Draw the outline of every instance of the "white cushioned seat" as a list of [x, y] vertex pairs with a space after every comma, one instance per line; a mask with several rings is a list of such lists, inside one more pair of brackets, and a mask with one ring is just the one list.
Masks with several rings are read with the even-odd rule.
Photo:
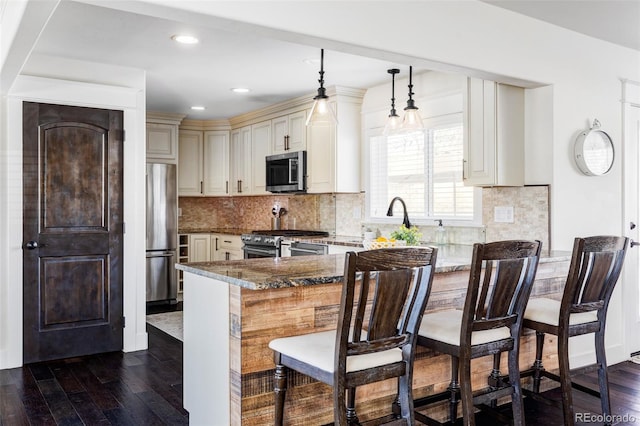
[[[529, 300], [525, 311], [524, 318], [530, 320], [555, 326], [559, 326], [559, 315], [561, 302], [553, 299], [545, 298], [533, 298]], [[572, 313], [569, 318], [570, 325], [582, 324], [596, 321], [598, 320], [596, 311], [589, 312]]]
[[[454, 345], [460, 345], [460, 341], [461, 325], [463, 313], [461, 310], [446, 310], [428, 314], [424, 314], [418, 335], [431, 339]], [[510, 331], [508, 327], [502, 327], [489, 330], [473, 331], [471, 339], [471, 346], [505, 339], [510, 338]]]
[[[327, 372], [334, 372], [336, 330], [275, 339], [268, 344], [271, 349], [280, 353], [316, 367]], [[400, 348], [396, 348], [385, 351], [376, 353], [361, 355], [347, 357], [347, 364], [346, 368], [347, 372], [357, 371], [401, 361], [402, 361], [402, 352]]]

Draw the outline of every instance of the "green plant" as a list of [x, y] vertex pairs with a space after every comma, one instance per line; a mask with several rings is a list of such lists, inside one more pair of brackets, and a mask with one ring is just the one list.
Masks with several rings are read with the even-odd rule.
[[415, 226], [408, 228], [403, 224], [397, 230], [392, 232], [390, 236], [394, 239], [398, 240], [402, 240], [406, 241], [407, 245], [414, 245], [418, 244], [422, 235], [419, 231], [419, 229]]

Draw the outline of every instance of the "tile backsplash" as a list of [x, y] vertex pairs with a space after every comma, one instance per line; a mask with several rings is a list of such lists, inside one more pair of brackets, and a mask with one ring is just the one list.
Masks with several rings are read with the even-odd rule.
[[258, 230], [272, 228], [272, 207], [277, 205], [286, 209], [286, 213], [281, 218], [281, 229], [302, 229], [323, 230], [331, 233], [335, 233], [335, 203], [332, 195], [322, 194], [315, 195], [278, 195], [227, 197], [179, 197], [179, 206], [182, 214], [179, 218], [179, 229], [206, 229], [210, 228]]
[[[487, 242], [507, 239], [537, 239], [541, 241], [543, 249], [550, 249], [549, 222], [549, 187], [545, 185], [539, 186], [483, 188], [482, 196], [483, 210], [483, 222], [486, 227], [486, 238]], [[513, 222], [500, 222], [500, 212], [505, 210], [512, 211], [513, 213]]]
[[[259, 196], [225, 197], [180, 197], [179, 204], [182, 214], [179, 218], [179, 228], [184, 229], [244, 229], [249, 230], [272, 229], [272, 207], [276, 204], [288, 210], [281, 220], [281, 229], [306, 229], [327, 231], [331, 235], [361, 237], [366, 227], [386, 237], [401, 224], [401, 217], [396, 224], [365, 223], [365, 193], [339, 194], [313, 194], [295, 195], [279, 194]], [[449, 225], [444, 221], [448, 244], [472, 244], [479, 241], [487, 242], [505, 239], [540, 239], [544, 247], [549, 248], [549, 197], [548, 186], [526, 186], [522, 187], [495, 187], [482, 189], [482, 226], [467, 227]], [[433, 226], [419, 225], [423, 241], [436, 242], [436, 222]]]

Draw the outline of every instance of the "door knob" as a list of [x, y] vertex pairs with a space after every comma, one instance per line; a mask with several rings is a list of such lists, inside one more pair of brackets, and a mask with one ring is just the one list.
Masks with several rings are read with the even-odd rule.
[[630, 245], [630, 247], [632, 247], [640, 245], [640, 242], [638, 242], [631, 240]]
[[33, 250], [36, 249], [40, 247], [37, 241], [30, 241], [26, 244], [26, 248], [29, 250]]

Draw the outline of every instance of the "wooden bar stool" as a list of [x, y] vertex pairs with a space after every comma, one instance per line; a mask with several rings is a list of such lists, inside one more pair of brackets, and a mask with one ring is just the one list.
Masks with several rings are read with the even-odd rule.
[[405, 247], [346, 253], [343, 286], [337, 330], [275, 339], [268, 344], [273, 351], [276, 366], [274, 383], [275, 399], [275, 425], [283, 425], [285, 394], [287, 387], [287, 369], [291, 368], [333, 387], [335, 425], [359, 424], [355, 409], [355, 390], [359, 386], [395, 377], [399, 378], [399, 402], [401, 409], [401, 419], [394, 420], [394, 424], [413, 425], [412, 374], [417, 332], [430, 291], [438, 249], [427, 247]]
[[[463, 424], [475, 425], [475, 405], [489, 409], [489, 404], [502, 396], [510, 396], [512, 401], [513, 424], [524, 425], [524, 418], [518, 360], [522, 318], [535, 276], [542, 244], [538, 241], [526, 241], [516, 240], [474, 245], [468, 287], [463, 310], [447, 310], [424, 314], [417, 344], [451, 356], [451, 382], [447, 391], [414, 401], [415, 408], [425, 407], [436, 402], [449, 400], [449, 419], [450, 423], [456, 422], [458, 403], [462, 403]], [[509, 373], [508, 383], [503, 386], [486, 388], [473, 394], [471, 383], [471, 359], [499, 354], [508, 351]], [[434, 419], [416, 411], [416, 419], [425, 424], [441, 424]]]
[[[613, 236], [594, 236], [575, 239], [570, 267], [561, 301], [544, 298], [532, 298], [529, 302], [524, 315], [524, 327], [536, 330], [536, 359], [531, 369], [522, 372], [521, 376], [533, 376], [533, 387], [534, 395], [539, 393], [541, 377], [546, 377], [560, 382], [565, 426], [575, 424], [571, 387], [601, 397], [602, 414], [606, 416], [611, 414], [608, 385], [606, 356], [604, 343], [606, 314], [611, 295], [618, 280], [622, 268], [629, 238]], [[568, 349], [569, 337], [594, 333], [595, 342], [596, 362], [598, 370], [599, 392], [571, 382]], [[559, 375], [546, 371], [541, 363], [545, 333], [556, 335], [559, 366]]]

